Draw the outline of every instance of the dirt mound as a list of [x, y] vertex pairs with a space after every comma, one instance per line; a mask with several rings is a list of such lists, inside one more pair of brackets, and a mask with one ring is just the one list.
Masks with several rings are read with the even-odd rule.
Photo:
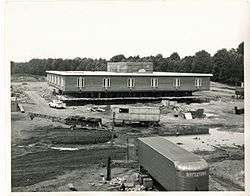
[[51, 130], [47, 136], [48, 140], [49, 140], [53, 143], [60, 144], [92, 144], [108, 142], [110, 139], [111, 141], [112, 136], [111, 132], [109, 130], [101, 129], [84, 129], [80, 128], [72, 130], [65, 128], [57, 128], [52, 130]]
[[83, 128], [76, 128], [73, 130], [69, 129], [71, 128], [53, 127], [48, 126], [46, 127], [41, 127], [34, 130], [32, 132], [28, 130], [22, 130], [21, 133], [27, 136], [26, 137], [20, 144], [21, 145], [27, 145], [39, 142], [45, 143], [64, 144], [91, 144], [104, 143], [110, 141], [112, 137], [112, 135], [110, 131], [105, 129]]

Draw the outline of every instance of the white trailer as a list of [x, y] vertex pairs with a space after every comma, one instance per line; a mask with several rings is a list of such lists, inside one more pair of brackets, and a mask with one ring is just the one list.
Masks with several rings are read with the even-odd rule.
[[112, 113], [114, 116], [114, 122], [117, 123], [123, 123], [127, 124], [134, 123], [156, 124], [158, 124], [160, 120], [160, 108], [158, 107], [138, 106], [124, 105], [116, 105], [111, 108], [112, 112]]

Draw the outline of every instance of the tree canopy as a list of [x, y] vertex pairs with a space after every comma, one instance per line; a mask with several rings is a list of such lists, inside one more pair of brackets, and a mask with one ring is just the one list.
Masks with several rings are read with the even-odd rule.
[[[229, 50], [225, 49], [219, 49], [212, 57], [208, 52], [204, 50], [196, 52], [194, 56], [187, 56], [181, 59], [177, 52], [173, 52], [169, 57], [165, 57], [161, 54], [153, 55], [144, 57], [136, 56], [130, 56], [127, 58], [122, 54], [116, 55], [112, 57], [109, 61], [114, 62], [126, 61], [135, 62], [152, 62], [154, 66], [154, 71], [175, 72], [213, 73], [212, 81], [216, 81], [231, 84], [235, 84], [244, 81], [244, 44], [242, 41], [237, 48], [233, 48]], [[101, 58], [99, 59], [85, 58], [78, 57], [73, 59], [64, 59], [60, 58], [56, 59], [49, 58], [47, 59], [32, 59], [27, 62], [11, 62], [11, 73], [14, 74], [15, 73], [41, 75], [46, 75], [45, 70], [76, 71], [102, 71], [106, 70], [107, 64], [107, 60]]]

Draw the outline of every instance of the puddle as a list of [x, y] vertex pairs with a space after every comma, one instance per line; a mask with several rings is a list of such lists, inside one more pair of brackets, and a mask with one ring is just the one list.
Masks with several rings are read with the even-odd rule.
[[214, 118], [218, 117], [218, 115], [211, 113], [204, 113], [206, 116], [206, 118]]
[[74, 151], [79, 150], [79, 148], [75, 148], [63, 147], [49, 147], [52, 149], [63, 151]]

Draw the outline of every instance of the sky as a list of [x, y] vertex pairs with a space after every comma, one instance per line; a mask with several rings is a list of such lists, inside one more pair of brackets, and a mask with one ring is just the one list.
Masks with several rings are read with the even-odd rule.
[[247, 1], [240, 0], [234, 1], [179, 1], [167, 1], [59, 1], [10, 1], [6, 3], [5, 30], [7, 53], [8, 59], [17, 62], [21, 62], [28, 61], [33, 58], [75, 58], [77, 57], [104, 58], [108, 60], [113, 56], [119, 54], [123, 54], [127, 57], [136, 55], [145, 56], [161, 54], [165, 57], [170, 56], [173, 52], [177, 52], [182, 57], [193, 55], [197, 52], [204, 49], [212, 55], [218, 50], [224, 48], [236, 48], [246, 38], [247, 14]]

